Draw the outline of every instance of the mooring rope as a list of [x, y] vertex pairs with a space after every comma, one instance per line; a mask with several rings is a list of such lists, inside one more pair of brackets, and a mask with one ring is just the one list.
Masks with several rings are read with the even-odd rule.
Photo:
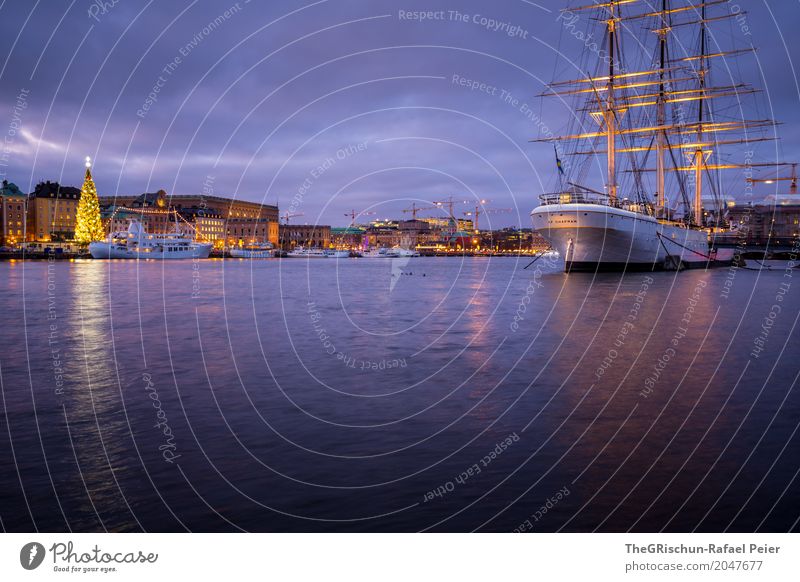
[[[699, 252], [682, 245], [676, 241], [670, 239], [666, 239], [674, 244], [684, 249], [694, 253], [703, 257], [709, 260], [717, 260], [709, 255], [704, 255]], [[741, 265], [737, 268], [748, 270], [758, 271], [763, 270], [773, 270], [771, 266], [765, 265], [756, 259], [752, 259], [761, 265], [761, 269], [752, 268], [745, 265]], [[666, 252], [669, 253], [666, 247], [663, 243], [663, 234], [656, 232], [659, 239]]]
[[523, 270], [526, 270], [536, 262], [543, 257], [550, 251], [548, 250], [538, 255], [526, 266], [525, 266]]
[[[709, 255], [705, 255], [693, 249], [687, 247], [671, 239], [666, 239], [670, 242], [680, 247], [693, 253], [709, 260], [716, 260], [716, 258]], [[663, 234], [659, 232], [656, 233], [664, 248], [666, 252], [668, 252], [665, 245], [663, 243]]]
[[[667, 257], [671, 257], [671, 256], [668, 250], [664, 244], [661, 233], [657, 232], [657, 235], [660, 243], [665, 252], [666, 256]], [[680, 268], [681, 263], [679, 263], [675, 265], [676, 270], [679, 270]]]

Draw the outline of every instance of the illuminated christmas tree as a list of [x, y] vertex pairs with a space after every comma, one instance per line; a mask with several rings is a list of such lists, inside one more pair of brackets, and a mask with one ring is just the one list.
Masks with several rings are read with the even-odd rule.
[[95, 241], [101, 240], [105, 238], [105, 232], [102, 224], [100, 210], [99, 202], [96, 189], [91, 173], [91, 163], [90, 158], [86, 157], [86, 171], [84, 183], [81, 190], [81, 195], [77, 209], [76, 222], [75, 239], [78, 243], [85, 244]]

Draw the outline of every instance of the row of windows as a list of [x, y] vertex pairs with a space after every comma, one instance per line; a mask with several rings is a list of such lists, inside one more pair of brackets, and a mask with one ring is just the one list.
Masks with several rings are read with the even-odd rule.
[[263, 229], [255, 229], [255, 233], [254, 233], [252, 228], [246, 228], [246, 233], [244, 228], [237, 229], [233, 228], [234, 229], [230, 229], [231, 234], [235, 235], [238, 234], [245, 235], [243, 234], [267, 234], [267, 231]]

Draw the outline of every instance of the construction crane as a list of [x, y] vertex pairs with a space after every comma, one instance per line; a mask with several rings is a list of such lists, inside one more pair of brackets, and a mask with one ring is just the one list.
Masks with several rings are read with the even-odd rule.
[[455, 220], [453, 209], [454, 205], [459, 202], [455, 200], [451, 195], [447, 200], [441, 201], [436, 201], [432, 202], [440, 209], [446, 207], [448, 210], [448, 214], [451, 219]]
[[304, 216], [304, 213], [292, 213], [287, 211], [279, 217], [284, 220], [284, 224], [288, 225], [291, 218], [296, 217]]
[[447, 208], [448, 216], [452, 222], [453, 232], [455, 232], [458, 228], [458, 223], [454, 213], [454, 208], [455, 204], [463, 204], [469, 202], [464, 200], [459, 201], [450, 196], [447, 200], [441, 201], [434, 201], [434, 203], [437, 207], [439, 209]]
[[750, 184], [763, 183], [768, 184], [772, 184], [778, 181], [790, 181], [790, 194], [797, 194], [797, 163], [779, 163], [774, 166], [791, 166], [791, 172], [790, 176], [768, 178], [760, 179], [748, 178], [747, 181]]
[[349, 213], [345, 213], [345, 216], [351, 217], [351, 226], [355, 223], [356, 218], [360, 216], [367, 216], [376, 214], [376, 212], [368, 211], [358, 212], [352, 209]]
[[[466, 216], [474, 216], [473, 223], [474, 231], [478, 233], [478, 216], [484, 212], [479, 210], [481, 206], [486, 204], [491, 201], [487, 199], [481, 199], [476, 202], [474, 214], [470, 212], [462, 212]], [[462, 202], [465, 204], [469, 204], [471, 202], [466, 200]]]
[[403, 213], [408, 213], [408, 212], [412, 213], [412, 219], [416, 221], [417, 213], [419, 212], [429, 210], [435, 210], [440, 209], [440, 206], [420, 207], [416, 206], [416, 203], [412, 203], [411, 208], [402, 210]]
[[476, 205], [474, 211], [467, 211], [463, 213], [466, 216], [473, 216], [473, 225], [475, 233], [479, 232], [479, 228], [478, 224], [479, 216], [483, 214], [488, 214], [509, 213], [514, 211], [510, 208], [483, 208], [482, 209], [480, 205]]

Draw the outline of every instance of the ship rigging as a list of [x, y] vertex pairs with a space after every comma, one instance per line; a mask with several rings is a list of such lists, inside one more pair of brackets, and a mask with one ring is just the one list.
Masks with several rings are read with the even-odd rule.
[[[734, 161], [726, 158], [722, 147], [776, 140], [774, 120], [745, 114], [743, 99], [759, 90], [739, 80], [716, 84], [712, 75], [712, 64], [726, 58], [733, 60], [755, 51], [752, 47], [723, 49], [717, 45], [708, 25], [735, 18], [738, 14], [713, 10], [729, 2], [722, 0], [684, 3], [658, 0], [658, 10], [643, 0], [616, 0], [565, 9], [571, 26], [584, 21], [588, 30], [603, 27], [601, 50], [581, 57], [573, 67], [583, 71], [592, 56], [597, 63], [595, 72], [578, 78], [550, 83], [541, 96], [572, 102], [570, 126], [564, 134], [531, 140], [570, 146], [560, 156], [569, 158], [565, 172], [558, 156], [560, 192], [542, 196], [543, 205], [532, 212], [533, 226], [563, 255], [568, 269], [657, 268], [664, 265], [697, 266], [718, 260], [708, 243], [709, 215], [716, 221], [724, 220], [723, 170], [748, 170], [760, 166], [781, 166], [775, 163], [754, 163], [749, 159]], [[593, 164], [605, 155], [604, 192], [584, 186]], [[704, 196], [712, 199], [711, 213], [704, 210]], [[711, 107], [727, 99], [727, 109]]]

